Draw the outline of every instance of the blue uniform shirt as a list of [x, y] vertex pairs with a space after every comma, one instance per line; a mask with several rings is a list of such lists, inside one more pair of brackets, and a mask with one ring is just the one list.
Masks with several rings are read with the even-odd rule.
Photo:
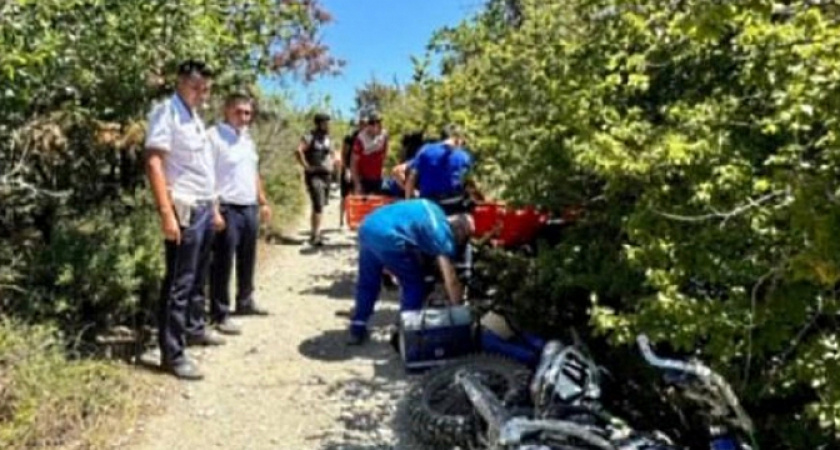
[[362, 245], [372, 247], [383, 253], [389, 253], [414, 250], [433, 256], [444, 255], [454, 259], [456, 252], [456, 246], [455, 239], [443, 210], [431, 201], [423, 199], [415, 199], [396, 202], [380, 207], [368, 215], [363, 221], [359, 230], [359, 237]]
[[434, 197], [461, 193], [463, 189], [463, 177], [472, 165], [472, 156], [462, 148], [452, 148], [440, 142], [423, 146], [409, 165], [410, 169], [416, 171], [418, 179], [417, 187], [422, 197]]

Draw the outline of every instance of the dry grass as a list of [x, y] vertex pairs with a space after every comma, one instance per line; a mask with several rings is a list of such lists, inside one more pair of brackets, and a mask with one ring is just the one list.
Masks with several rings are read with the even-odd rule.
[[148, 376], [138, 376], [127, 367], [118, 363], [86, 360], [72, 360], [67, 357], [61, 340], [52, 328], [45, 326], [27, 326], [4, 319], [0, 324], [0, 448], [11, 450], [42, 448], [105, 448], [113, 436], [123, 432], [128, 424], [133, 422], [141, 411], [146, 393], [152, 385]]

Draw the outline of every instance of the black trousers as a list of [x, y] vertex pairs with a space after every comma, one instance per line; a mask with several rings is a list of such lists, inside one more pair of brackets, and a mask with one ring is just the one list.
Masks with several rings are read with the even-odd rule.
[[230, 289], [229, 289], [234, 263], [236, 267], [236, 289], [235, 300], [237, 310], [253, 306], [254, 278], [257, 242], [259, 226], [257, 205], [244, 205], [220, 204], [220, 211], [226, 223], [226, 228], [215, 235], [210, 276], [211, 280], [211, 320], [217, 323], [223, 322], [230, 316], [231, 308]]
[[183, 362], [187, 336], [201, 336], [205, 331], [205, 321], [204, 317], [205, 299], [204, 292], [213, 233], [212, 221], [213, 207], [209, 202], [193, 208], [189, 225], [181, 228], [181, 241], [177, 245], [174, 241], [165, 240], [165, 262], [166, 270], [161, 293], [158, 323], [158, 339], [164, 364], [177, 364]]
[[323, 212], [323, 207], [327, 204], [329, 193], [330, 174], [326, 173], [309, 173], [305, 175], [305, 182], [310, 199], [313, 213], [319, 214]]

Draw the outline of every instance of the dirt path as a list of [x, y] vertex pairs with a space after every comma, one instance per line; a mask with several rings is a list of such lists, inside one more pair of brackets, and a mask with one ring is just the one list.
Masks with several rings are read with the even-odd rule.
[[397, 401], [406, 387], [405, 376], [397, 356], [387, 343], [387, 325], [393, 322], [396, 309], [395, 294], [384, 293], [375, 318], [373, 340], [363, 348], [347, 347], [344, 342], [347, 319], [341, 315], [352, 307], [356, 251], [353, 233], [338, 231], [337, 202], [331, 201], [325, 216], [327, 244], [316, 252], [304, 243], [305, 231], [301, 226], [296, 238], [302, 242], [267, 245], [263, 247], [257, 279], [257, 301], [272, 312], [270, 317], [242, 319], [243, 335], [231, 338], [226, 346], [192, 352], [207, 376], [198, 383], [174, 382], [175, 387], [163, 402], [166, 411], [139, 424], [132, 450], [274, 449], [360, 450], [412, 448], [393, 419]]

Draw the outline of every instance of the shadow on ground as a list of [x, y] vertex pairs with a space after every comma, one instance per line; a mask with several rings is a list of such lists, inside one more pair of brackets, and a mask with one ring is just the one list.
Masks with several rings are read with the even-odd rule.
[[316, 295], [339, 300], [351, 300], [354, 298], [356, 279], [356, 274], [355, 270], [340, 270], [330, 274], [317, 276], [312, 281], [312, 285], [309, 287], [300, 291], [300, 295]]
[[[329, 274], [313, 277], [311, 286], [299, 291], [300, 295], [314, 295], [336, 300], [353, 300], [355, 295], [356, 283], [356, 269], [343, 269]], [[397, 303], [399, 299], [399, 288], [395, 286], [390, 288], [383, 286], [381, 290], [378, 303]]]
[[310, 359], [328, 362], [346, 361], [352, 359], [362, 359], [373, 360], [375, 367], [375, 375], [389, 378], [400, 377], [403, 371], [399, 360], [399, 356], [389, 342], [397, 317], [397, 313], [394, 309], [376, 312], [370, 323], [370, 340], [362, 345], [355, 346], [347, 345], [348, 335], [347, 329], [341, 329], [324, 331], [320, 335], [309, 338], [299, 344], [298, 350], [301, 355]]
[[[342, 232], [342, 230], [337, 228], [325, 228], [321, 230], [322, 235], [326, 236], [334, 234], [337, 234]], [[297, 235], [303, 236], [307, 238], [311, 235], [309, 230], [299, 230]]]
[[321, 450], [433, 450], [420, 444], [409, 430], [407, 410], [404, 403], [405, 393], [412, 380], [405, 375], [395, 380], [379, 377], [373, 379], [357, 377], [329, 386], [328, 396], [343, 405], [341, 414], [337, 421], [336, 428], [317, 437], [322, 440]]
[[143, 370], [158, 375], [168, 375], [169, 373], [160, 363], [159, 358], [152, 356], [148, 356], [148, 354], [144, 354], [137, 358], [135, 363], [132, 367], [138, 370]]
[[389, 341], [398, 312], [391, 307], [377, 312], [371, 322], [371, 339], [362, 346], [346, 346], [348, 335], [346, 329], [326, 331], [301, 343], [298, 348], [300, 354], [308, 358], [329, 362], [340, 362], [354, 359], [369, 360], [373, 365], [374, 372], [372, 377], [352, 371], [351, 378], [328, 385], [326, 397], [341, 406], [341, 412], [333, 428], [313, 435], [308, 438], [323, 442], [320, 450], [430, 450], [418, 445], [408, 431], [405, 411], [402, 400], [413, 376], [406, 373], [401, 358]]
[[320, 246], [312, 246], [307, 244], [302, 248], [300, 249], [299, 253], [303, 255], [326, 255], [330, 256], [356, 247], [355, 243], [343, 242], [332, 242], [326, 241]]
[[283, 234], [279, 233], [273, 233], [265, 236], [265, 241], [269, 244], [275, 245], [296, 246], [302, 245], [306, 243], [306, 239], [297, 238]]

